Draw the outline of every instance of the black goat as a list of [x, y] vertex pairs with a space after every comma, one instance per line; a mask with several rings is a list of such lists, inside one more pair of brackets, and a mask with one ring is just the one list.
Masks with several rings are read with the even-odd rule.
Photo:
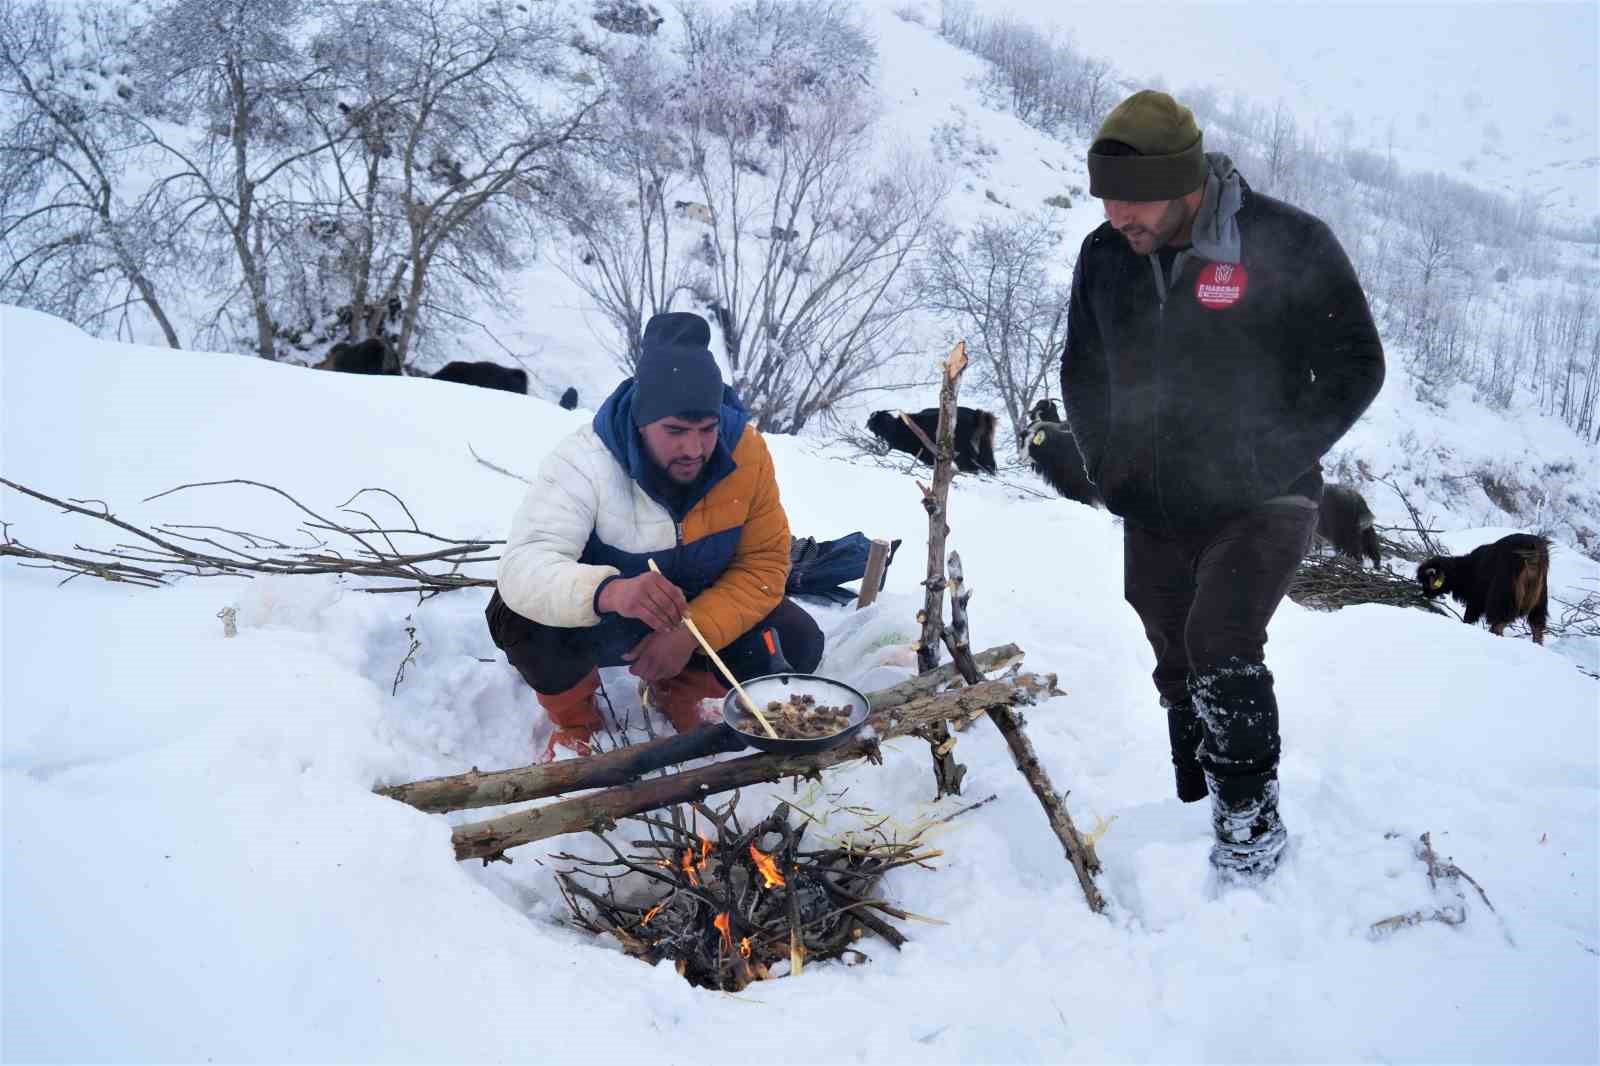
[[1370, 559], [1374, 567], [1381, 566], [1381, 550], [1372, 512], [1364, 498], [1356, 489], [1347, 485], [1336, 484], [1325, 486], [1318, 510], [1317, 534], [1333, 546], [1334, 550], [1355, 560], [1359, 566], [1364, 556]]
[[1061, 420], [1056, 403], [1048, 398], [1037, 402], [1029, 412], [1033, 423], [1029, 426], [1026, 450], [1032, 469], [1063, 497], [1094, 507], [1104, 506], [1086, 471], [1084, 459], [1069, 426]]
[[[997, 422], [994, 413], [958, 405], [954, 437], [954, 459], [958, 470], [968, 473], [997, 473], [997, 467], [993, 451], [993, 443]], [[903, 451], [931, 464], [934, 458], [913, 432], [901, 419], [902, 412], [882, 410], [872, 413], [867, 422], [867, 429], [895, 450]], [[928, 408], [915, 413], [904, 412], [926, 435], [930, 441], [937, 442], [938, 408]]]
[[344, 342], [333, 345], [321, 366], [338, 372], [379, 375], [399, 375], [401, 371], [388, 344], [381, 338], [371, 338], [354, 343]]
[[1506, 625], [1519, 618], [1527, 618], [1535, 643], [1542, 645], [1548, 613], [1549, 544], [1544, 537], [1518, 533], [1477, 548], [1464, 556], [1436, 556], [1419, 565], [1417, 578], [1428, 599], [1447, 594], [1466, 607], [1463, 621], [1473, 625], [1486, 618], [1491, 632], [1502, 636]]
[[519, 368], [511, 368], [489, 361], [466, 362], [453, 360], [431, 376], [437, 380], [447, 381], [522, 394], [527, 393], [527, 372]]

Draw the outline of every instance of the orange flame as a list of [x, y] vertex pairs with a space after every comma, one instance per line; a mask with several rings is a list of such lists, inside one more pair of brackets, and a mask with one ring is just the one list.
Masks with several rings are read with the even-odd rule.
[[712, 842], [701, 833], [701, 849], [698, 867], [703, 870], [707, 864], [712, 847]]
[[772, 856], [762, 852], [752, 844], [749, 849], [751, 856], [755, 863], [758, 871], [762, 877], [766, 888], [771, 888], [785, 885], [785, 880], [779, 872]]
[[694, 860], [694, 849], [686, 848], [680, 863], [681, 867], [688, 879], [691, 886], [698, 887], [699, 881]]
[[651, 908], [644, 914], [639, 923], [641, 926], [646, 925], [658, 914], [664, 904], [664, 902]]
[[730, 917], [727, 912], [723, 912], [714, 919], [713, 924], [721, 932], [725, 949], [731, 953], [733, 949], [733, 941], [731, 935], [731, 926]]
[[751, 953], [751, 939], [748, 937], [743, 937], [740, 941], [739, 949], [742, 956], [749, 959]]

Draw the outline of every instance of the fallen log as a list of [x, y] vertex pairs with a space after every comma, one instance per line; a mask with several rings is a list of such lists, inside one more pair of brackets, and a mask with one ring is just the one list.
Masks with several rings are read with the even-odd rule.
[[[654, 771], [697, 758], [744, 749], [745, 744], [721, 726], [706, 726], [688, 733], [666, 737], [590, 757], [491, 772], [479, 771], [374, 788], [374, 792], [429, 812], [472, 809], [540, 799], [577, 791], [623, 785]], [[867, 696], [874, 711], [889, 711], [926, 697], [963, 678], [953, 663]], [[1019, 663], [1024, 653], [1013, 643], [978, 652], [974, 660], [985, 674]]]
[[614, 824], [620, 818], [752, 785], [792, 777], [815, 777], [822, 769], [861, 758], [881, 762], [880, 741], [919, 732], [933, 724], [981, 713], [991, 708], [1030, 704], [1055, 692], [1055, 675], [1018, 674], [912, 699], [893, 707], [874, 707], [861, 734], [836, 749], [802, 756], [765, 753], [720, 762], [663, 777], [636, 782], [455, 828], [452, 837], [456, 859], [502, 859], [509, 848], [560, 835]]

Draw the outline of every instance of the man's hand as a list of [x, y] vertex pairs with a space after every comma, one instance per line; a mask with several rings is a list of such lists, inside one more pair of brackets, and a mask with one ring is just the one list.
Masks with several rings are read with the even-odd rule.
[[635, 577], [610, 581], [600, 592], [597, 605], [602, 613], [615, 613], [644, 622], [656, 631], [669, 630], [679, 626], [687, 607], [687, 601], [682, 591], [659, 573], [647, 572]]
[[630, 672], [648, 683], [675, 677], [682, 672], [698, 645], [692, 634], [684, 627], [661, 630], [650, 634], [622, 658], [631, 665]]

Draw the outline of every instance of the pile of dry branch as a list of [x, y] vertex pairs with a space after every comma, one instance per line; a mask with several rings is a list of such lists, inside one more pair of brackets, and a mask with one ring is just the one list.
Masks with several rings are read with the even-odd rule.
[[1413, 607], [1436, 613], [1445, 613], [1438, 604], [1426, 598], [1414, 577], [1384, 568], [1367, 568], [1343, 555], [1311, 554], [1301, 562], [1290, 584], [1288, 596], [1298, 604], [1314, 609], [1331, 610], [1362, 603], [1373, 603], [1404, 607]]
[[1326, 611], [1363, 603], [1416, 608], [1439, 614], [1449, 613], [1438, 601], [1427, 600], [1414, 576], [1417, 563], [1445, 552], [1433, 535], [1439, 531], [1430, 527], [1402, 487], [1392, 479], [1378, 479], [1398, 496], [1411, 518], [1411, 527], [1377, 527], [1380, 548], [1386, 565], [1367, 570], [1361, 562], [1340, 555], [1314, 552], [1301, 561], [1287, 595], [1302, 606]]
[[[845, 846], [803, 847], [808, 822], [793, 825], [785, 803], [749, 829], [739, 823], [736, 795], [717, 810], [701, 804], [675, 806], [654, 816], [634, 816], [625, 822], [643, 828], [645, 837], [628, 842], [632, 853], [624, 853], [607, 834], [595, 833], [612, 857], [598, 860], [562, 852], [554, 858], [571, 865], [556, 876], [576, 923], [594, 934], [613, 936], [627, 953], [651, 964], [670, 959], [685, 979], [698, 986], [736, 992], [752, 982], [799, 972], [807, 961], [868, 959], [856, 944], [871, 931], [898, 948], [907, 939], [882, 916], [915, 917], [874, 896], [880, 879], [892, 868], [924, 864], [942, 853], [920, 848], [917, 838], [897, 843], [876, 829], [865, 839], [852, 837]], [[696, 816], [709, 825], [711, 836], [700, 830]]]

